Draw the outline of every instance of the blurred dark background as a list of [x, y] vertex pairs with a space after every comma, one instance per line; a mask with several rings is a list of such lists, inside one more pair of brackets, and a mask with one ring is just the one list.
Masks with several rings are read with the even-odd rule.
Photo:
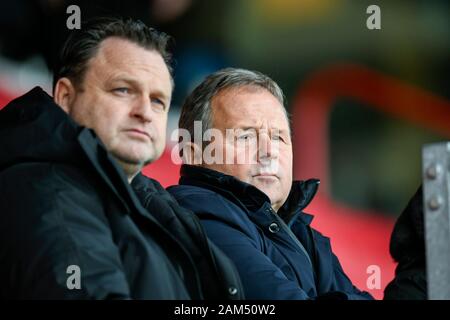
[[[450, 67], [449, 50], [450, 44], [449, 1], [400, 0], [390, 1], [302, 0], [233, 0], [229, 1], [201, 0], [80, 0], [76, 1], [56, 0], [17, 0], [0, 2], [0, 52], [9, 72], [17, 72], [11, 66], [29, 66], [33, 71], [45, 65], [51, 69], [57, 57], [58, 48], [70, 32], [66, 27], [66, 8], [73, 3], [80, 7], [82, 20], [101, 15], [127, 16], [140, 19], [148, 24], [168, 33], [174, 37], [176, 89], [173, 104], [175, 108], [181, 104], [185, 96], [206, 74], [228, 65], [260, 70], [272, 76], [285, 91], [289, 107], [295, 93], [302, 81], [317, 70], [336, 63], [349, 62], [364, 65], [445, 98], [449, 99]], [[374, 208], [391, 215], [397, 215], [420, 181], [420, 148], [423, 143], [441, 139], [437, 134], [409, 125], [400, 119], [391, 119], [354, 101], [341, 101], [333, 109], [330, 120], [330, 154], [332, 193], [336, 198], [362, 208]], [[366, 25], [366, 7], [371, 4], [378, 4], [381, 9], [381, 30], [367, 30]], [[358, 150], [358, 158], [352, 161], [352, 150]], [[22, 88], [22, 83], [11, 83], [17, 88]]]
[[[66, 8], [73, 3], [80, 7], [82, 20], [101, 15], [113, 15], [137, 18], [174, 37], [175, 79], [176, 86], [168, 130], [176, 128], [179, 107], [188, 92], [208, 74], [225, 66], [234, 66], [258, 70], [271, 76], [285, 90], [288, 110], [293, 108], [299, 91], [315, 75], [337, 65], [358, 66], [375, 72], [411, 89], [448, 104], [450, 99], [449, 85], [450, 81], [450, 2], [446, 0], [406, 0], [376, 1], [354, 0], [159, 0], [124, 1], [110, 0], [71, 1], [61, 0], [27, 0], [0, 1], [0, 98], [3, 91], [4, 103], [38, 84], [51, 93], [51, 70], [57, 56], [58, 49], [70, 31], [66, 27]], [[328, 121], [327, 142], [329, 176], [317, 177], [329, 181], [329, 197], [334, 201], [356, 209], [356, 214], [384, 216], [388, 230], [421, 182], [421, 148], [424, 143], [447, 140], [450, 135], [434, 129], [433, 125], [422, 126], [419, 121], [411, 122], [404, 116], [381, 111], [370, 103], [344, 95], [332, 101], [327, 116]], [[376, 3], [381, 9], [381, 30], [369, 30], [366, 26], [366, 7]], [[302, 160], [312, 149], [297, 148], [295, 161], [301, 166]], [[389, 96], [404, 101], [403, 93], [394, 91]], [[431, 103], [423, 106], [424, 112], [434, 112]], [[383, 235], [383, 245], [387, 243], [389, 235], [387, 230]], [[166, 185], [176, 182], [176, 177], [163, 181]], [[384, 92], [370, 92], [375, 96]], [[298, 122], [293, 118], [294, 129]], [[326, 78], [322, 84], [327, 87]]]

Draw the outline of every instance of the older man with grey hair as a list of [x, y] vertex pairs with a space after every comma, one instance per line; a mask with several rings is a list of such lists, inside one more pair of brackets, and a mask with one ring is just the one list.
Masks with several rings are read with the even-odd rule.
[[[313, 299], [322, 297], [342, 299], [372, 299], [371, 295], [357, 289], [345, 274], [337, 258], [332, 252], [329, 239], [310, 227], [312, 216], [303, 212], [317, 192], [319, 181], [315, 179], [304, 181], [293, 181], [292, 170], [293, 157], [289, 118], [285, 108], [282, 90], [272, 79], [262, 73], [241, 69], [227, 68], [210, 75], [192, 92], [183, 105], [179, 125], [182, 134], [181, 141], [183, 161], [179, 185], [168, 189], [181, 205], [192, 210], [199, 216], [208, 235], [236, 264], [244, 286], [246, 297], [250, 299]], [[201, 125], [203, 139], [198, 139], [197, 124]]]

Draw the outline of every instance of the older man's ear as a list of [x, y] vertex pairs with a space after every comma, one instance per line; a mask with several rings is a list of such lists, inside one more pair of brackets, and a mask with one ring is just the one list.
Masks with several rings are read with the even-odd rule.
[[56, 104], [58, 104], [66, 113], [70, 114], [70, 109], [73, 100], [75, 96], [75, 89], [70, 79], [63, 77], [58, 80], [55, 86], [53, 98]]
[[186, 142], [182, 144], [182, 149], [180, 150], [180, 154], [183, 164], [194, 165], [200, 165], [203, 163], [202, 160], [202, 151], [200, 147], [195, 143], [191, 142]]

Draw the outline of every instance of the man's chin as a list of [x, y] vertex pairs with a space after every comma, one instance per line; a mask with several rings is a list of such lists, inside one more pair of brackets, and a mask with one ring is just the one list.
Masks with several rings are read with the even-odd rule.
[[266, 188], [268, 187], [257, 184], [254, 184], [255, 188], [256, 187], [270, 198], [272, 197], [274, 192], [270, 189], [272, 188]]
[[151, 163], [155, 161], [159, 158], [152, 155], [140, 156], [132, 156], [120, 153], [116, 153], [112, 152], [113, 157], [121, 163], [132, 166], [144, 166]]
[[136, 148], [133, 146], [129, 146], [129, 148], [114, 148], [110, 149], [110, 153], [117, 159], [122, 162], [131, 165], [146, 165], [155, 161], [160, 158], [164, 150], [157, 150], [160, 148], [150, 147], [144, 147]]

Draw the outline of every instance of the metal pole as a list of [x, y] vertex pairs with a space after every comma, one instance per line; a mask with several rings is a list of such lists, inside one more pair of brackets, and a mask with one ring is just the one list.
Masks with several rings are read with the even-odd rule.
[[450, 300], [450, 208], [449, 204], [450, 200], [450, 142], [430, 144], [424, 146], [422, 152], [423, 193], [424, 205], [426, 261], [428, 292], [428, 299], [437, 300]]

